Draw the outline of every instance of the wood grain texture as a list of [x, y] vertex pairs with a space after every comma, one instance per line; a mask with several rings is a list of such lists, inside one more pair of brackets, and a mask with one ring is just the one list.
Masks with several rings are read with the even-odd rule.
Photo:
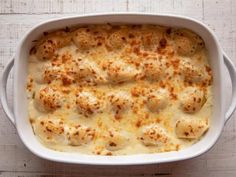
[[[189, 16], [204, 22], [207, 25], [215, 32], [219, 39], [222, 47], [236, 65], [236, 1], [232, 0], [161, 0], [96, 0], [37, 0], [0, 0], [0, 72], [1, 72], [11, 56], [15, 53], [17, 44], [22, 35], [34, 25], [45, 20], [65, 16], [80, 14], [100, 12], [120, 12], [118, 11], [141, 12], [169, 13]], [[231, 177], [236, 176], [236, 117], [235, 113], [227, 124], [219, 140], [213, 148], [208, 152], [196, 158], [179, 162], [156, 165], [134, 166], [125, 167], [123, 166], [113, 167], [97, 166], [75, 165], [56, 163], [41, 159], [37, 157], [27, 150], [20, 140], [13, 125], [8, 121], [0, 105], [0, 177], [30, 177], [35, 176], [39, 177], [52, 176], [64, 177], [71, 176], [98, 176], [96, 177], [105, 176], [143, 176], [188, 177], [186, 176], [197, 177], [201, 176], [208, 177]], [[226, 89], [225, 95], [228, 99], [226, 105], [229, 105], [231, 86], [226, 68], [225, 69]], [[8, 95], [9, 103], [12, 107], [12, 84], [13, 78], [10, 74], [8, 89]]]

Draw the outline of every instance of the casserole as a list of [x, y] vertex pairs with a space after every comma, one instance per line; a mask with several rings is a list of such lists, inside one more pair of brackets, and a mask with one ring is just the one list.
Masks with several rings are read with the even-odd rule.
[[28, 62], [28, 80], [26, 89], [28, 93], [28, 114], [33, 130], [39, 141], [49, 148], [59, 151], [78, 152], [94, 155], [123, 155], [156, 153], [174, 151], [182, 149], [192, 145], [203, 136], [210, 126], [210, 120], [212, 112], [212, 76], [206, 49], [201, 38], [191, 31], [184, 29], [176, 29], [162, 26], [142, 25], [93, 24], [62, 30], [45, 33], [42, 38], [36, 40], [36, 44], [30, 51]]
[[[24, 144], [34, 153], [39, 156], [46, 159], [63, 162], [82, 164], [111, 165], [123, 165], [157, 163], [168, 162], [186, 159], [194, 157], [203, 153], [210, 149], [214, 144], [218, 138], [221, 132], [225, 122], [229, 119], [236, 106], [236, 94], [235, 90], [236, 86], [236, 70], [233, 64], [223, 52], [215, 36], [208, 27], [197, 21], [189, 18], [177, 16], [165, 15], [142, 14], [128, 13], [121, 13], [117, 14], [103, 14], [69, 17], [45, 22], [36, 26], [24, 36], [20, 43], [15, 56], [8, 64], [4, 70], [1, 82], [1, 100], [4, 110], [11, 121], [15, 123], [19, 135]], [[32, 132], [30, 122], [28, 121], [27, 100], [25, 89], [27, 75], [28, 57], [30, 48], [33, 46], [33, 40], [39, 37], [43, 32], [67, 26], [71, 26], [77, 24], [86, 24], [108, 23], [114, 23], [145, 24], [154, 24], [177, 27], [187, 28], [197, 33], [202, 37], [209, 52], [210, 63], [213, 73], [214, 82], [213, 83], [213, 113], [211, 127], [204, 137], [200, 141], [188, 148], [175, 152], [167, 152], [159, 154], [144, 154], [128, 156], [101, 156], [85, 155], [77, 153], [59, 152], [48, 149], [41, 145], [37, 140]], [[225, 62], [230, 74], [232, 82], [232, 102], [227, 112], [224, 104], [225, 98], [223, 97], [224, 81], [222, 77], [223, 71], [223, 61]], [[15, 66], [14, 75], [14, 114], [10, 111], [6, 103], [6, 83], [9, 72], [13, 65], [13, 62]]]

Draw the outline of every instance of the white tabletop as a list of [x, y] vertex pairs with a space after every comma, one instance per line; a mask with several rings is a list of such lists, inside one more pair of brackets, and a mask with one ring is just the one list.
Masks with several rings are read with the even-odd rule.
[[[167, 13], [184, 15], [195, 18], [203, 22], [215, 31], [223, 48], [236, 65], [236, 1], [232, 0], [145, 0], [96, 0], [38, 0], [0, 0], [0, 74], [10, 58], [15, 52], [17, 44], [22, 35], [34, 25], [42, 21], [58, 17], [97, 12], [116, 12], [120, 11], [139, 12]], [[184, 177], [190, 176], [199, 177], [197, 176], [212, 177], [231, 177], [236, 176], [236, 117], [235, 113], [225, 127], [223, 132], [216, 145], [208, 152], [196, 158], [179, 162], [156, 165], [135, 166], [123, 167], [124, 166], [115, 167], [73, 165], [58, 163], [47, 161], [37, 157], [27, 150], [20, 140], [14, 127], [9, 121], [3, 112], [1, 105], [0, 107], [0, 177], [12, 177], [19, 176], [23, 177], [40, 176], [109, 176], [166, 176], [164, 177], [179, 176]], [[8, 86], [9, 100], [9, 104], [12, 105], [12, 76], [11, 74]], [[230, 99], [230, 87], [229, 76], [225, 72], [225, 77], [227, 84], [226, 96]]]

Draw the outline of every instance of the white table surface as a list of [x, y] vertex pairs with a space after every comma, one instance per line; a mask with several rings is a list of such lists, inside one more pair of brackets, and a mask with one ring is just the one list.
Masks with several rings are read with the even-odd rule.
[[[22, 35], [34, 25], [42, 21], [58, 17], [97, 12], [119, 12], [117, 11], [167, 13], [185, 15], [202, 21], [212, 29], [214, 30], [218, 37], [222, 47], [236, 65], [236, 0], [136, 0], [75, 0], [38, 0], [0, 0], [0, 74], [10, 58], [15, 52], [17, 44]], [[179, 162], [156, 165], [134, 166], [125, 167], [125, 166], [112, 167], [98, 166], [72, 165], [47, 161], [37, 157], [27, 150], [20, 140], [14, 127], [9, 121], [3, 112], [1, 105], [0, 107], [0, 177], [13, 177], [17, 176], [24, 177], [39, 176], [37, 177], [52, 176], [135, 176], [163, 176], [168, 177], [177, 176], [185, 177], [189, 176], [193, 177], [231, 177], [236, 176], [236, 114], [233, 115], [230, 121], [226, 125], [222, 134], [215, 146], [208, 152], [194, 159]], [[229, 101], [231, 87], [227, 73], [225, 73], [226, 85], [227, 89], [225, 94]], [[9, 104], [12, 105], [12, 76], [11, 74], [8, 86], [9, 96]]]

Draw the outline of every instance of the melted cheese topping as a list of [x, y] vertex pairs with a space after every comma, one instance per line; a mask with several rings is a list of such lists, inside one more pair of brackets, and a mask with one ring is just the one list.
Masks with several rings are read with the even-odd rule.
[[156, 153], [179, 150], [188, 147], [200, 139], [210, 126], [210, 120], [212, 113], [212, 75], [208, 60], [207, 51], [204, 45], [204, 41], [195, 33], [186, 29], [177, 29], [153, 25], [88, 25], [47, 33], [40, 39], [36, 43], [30, 52], [28, 71], [28, 81], [27, 85], [29, 116], [34, 132], [40, 142], [49, 148], [56, 150], [101, 155], [124, 155], [146, 153]]

